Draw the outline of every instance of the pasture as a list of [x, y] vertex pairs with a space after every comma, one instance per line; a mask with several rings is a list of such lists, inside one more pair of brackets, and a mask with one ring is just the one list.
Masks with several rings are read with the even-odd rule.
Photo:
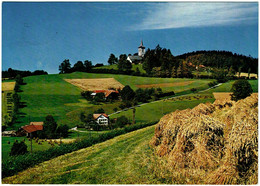
[[[19, 109], [20, 116], [16, 124], [9, 128], [17, 130], [19, 127], [24, 125], [31, 121], [43, 121], [48, 114], [52, 115], [54, 117], [58, 124], [66, 124], [70, 127], [73, 127], [80, 123], [76, 117], [70, 117], [79, 110], [85, 110], [89, 113], [102, 107], [109, 114], [113, 112], [113, 108], [118, 107], [118, 103], [95, 105], [91, 104], [81, 97], [81, 89], [65, 81], [64, 79], [90, 79], [113, 78], [122, 85], [130, 85], [135, 91], [138, 87], [134, 85], [152, 84], [173, 83], [191, 81], [190, 79], [168, 78], [154, 78], [108, 74], [99, 74], [76, 72], [69, 74], [57, 74], [34, 76], [24, 78], [25, 85], [21, 86], [22, 92], [19, 92], [21, 99], [25, 106]], [[205, 89], [209, 86], [207, 84], [213, 80], [192, 80], [194, 82], [188, 85], [182, 86], [166, 87], [162, 87], [162, 91], [174, 91], [177, 95], [189, 93], [191, 88], [196, 88], [199, 90]]]
[[[30, 153], [31, 142], [27, 139], [29, 138], [23, 137], [2, 137], [2, 160], [6, 159], [8, 157], [11, 150], [11, 148], [13, 144], [16, 140], [19, 141], [23, 141], [24, 139], [26, 146], [27, 144], [27, 149]], [[32, 145], [33, 152], [39, 151], [41, 150], [45, 150], [51, 147], [51, 143], [50, 145], [47, 141], [43, 141], [41, 145], [39, 145], [34, 139]]]
[[154, 134], [154, 126], [149, 127], [125, 134], [99, 144], [64, 155], [42, 163], [34, 167], [21, 172], [14, 176], [2, 179], [2, 183], [9, 184], [22, 184], [38, 184], [42, 183], [47, 184], [127, 184], [155, 184], [161, 183], [159, 178], [155, 177], [152, 172], [149, 172], [148, 155], [152, 155], [152, 151], [149, 147], [149, 142]]

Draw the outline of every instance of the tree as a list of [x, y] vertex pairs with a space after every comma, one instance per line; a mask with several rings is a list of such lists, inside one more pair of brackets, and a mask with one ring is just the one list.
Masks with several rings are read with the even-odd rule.
[[236, 80], [232, 86], [231, 90], [233, 93], [231, 95], [231, 100], [237, 101], [241, 99], [243, 99], [249, 96], [250, 96], [253, 91], [251, 86], [249, 82], [246, 80], [237, 80], [237, 82]]
[[22, 85], [23, 83], [23, 79], [19, 73], [15, 78], [15, 80], [18, 85]]
[[65, 59], [61, 64], [59, 67], [60, 74], [66, 73], [70, 73], [71, 71], [71, 65], [69, 61], [69, 59]]
[[129, 123], [128, 119], [126, 118], [128, 117], [122, 116], [121, 116], [117, 118], [115, 125], [116, 127], [120, 127], [120, 128], [125, 126], [125, 125]]
[[132, 66], [132, 65], [127, 59], [127, 58], [126, 54], [121, 54], [119, 57], [118, 65], [116, 66], [118, 66], [118, 70], [122, 71], [126, 71], [129, 72], [131, 70]]
[[118, 60], [115, 56], [115, 55], [111, 53], [109, 59], [108, 60], [108, 64], [111, 65], [115, 64], [119, 61]]
[[180, 78], [178, 77], [183, 77], [183, 71], [181, 63], [177, 69], [177, 77]]
[[172, 68], [171, 75], [172, 79], [173, 78], [177, 77], [176, 68], [174, 65]]
[[59, 127], [58, 125], [56, 132], [59, 137], [63, 137], [64, 138], [68, 137], [69, 132], [68, 134], [69, 127], [66, 125], [60, 125]]
[[28, 152], [27, 147], [27, 146], [23, 141], [19, 142], [16, 140], [13, 145], [11, 149], [10, 156], [13, 156], [20, 155], [24, 154]]
[[93, 66], [91, 61], [87, 60], [84, 61], [84, 66], [85, 72], [89, 72], [92, 68]]
[[131, 88], [129, 85], [126, 85], [121, 91], [120, 93], [121, 95], [122, 100], [126, 102], [127, 101], [133, 101], [135, 97], [135, 93]]
[[57, 124], [54, 119], [52, 115], [48, 115], [48, 117], [47, 115], [44, 121], [43, 127], [44, 133], [47, 138], [55, 138], [56, 136], [56, 132]]
[[74, 71], [82, 72], [85, 71], [85, 68], [82, 61], [78, 61], [78, 62], [74, 64], [73, 68], [73, 72]]
[[93, 112], [96, 114], [106, 113], [104, 112], [106, 111], [102, 108], [99, 108], [99, 109]]

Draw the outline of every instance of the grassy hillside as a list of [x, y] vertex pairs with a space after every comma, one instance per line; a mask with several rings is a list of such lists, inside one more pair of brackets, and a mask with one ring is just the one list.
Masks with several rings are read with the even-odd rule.
[[[100, 67], [94, 67], [94, 69], [111, 69], [118, 70], [117, 64], [113, 64], [115, 65], [107, 65]], [[141, 73], [146, 73], [146, 71], [142, 68], [142, 64], [132, 64], [132, 69], [130, 70], [136, 71], [137, 67]]]
[[136, 85], [170, 83], [178, 83], [190, 81], [194, 81], [192, 83], [184, 86], [181, 85], [169, 87], [162, 87], [162, 91], [174, 91], [178, 94], [189, 92], [191, 88], [195, 87], [198, 89], [202, 89], [207, 88], [207, 84], [211, 80], [199, 80], [164, 78], [154, 78], [130, 76], [123, 75], [103, 74], [83, 73], [75, 72], [77, 73], [65, 74], [60, 74], [33, 76], [24, 78], [26, 85], [21, 86], [22, 92], [20, 93], [21, 101], [25, 103], [25, 107], [20, 109], [21, 116], [16, 124], [11, 128], [17, 129], [17, 128], [26, 124], [30, 121], [43, 121], [46, 116], [50, 114], [54, 116], [58, 124], [66, 124], [72, 127], [76, 125], [78, 121], [74, 121], [74, 118], [69, 117], [70, 113], [78, 109], [83, 109], [93, 111], [100, 107], [104, 107], [108, 114], [113, 112], [113, 108], [119, 106], [117, 105], [112, 106], [108, 104], [104, 105], [96, 106], [91, 105], [84, 99], [80, 95], [81, 90], [78, 88], [63, 80], [64, 79], [98, 78], [114, 78], [122, 84], [125, 85], [130, 85], [133, 89], [137, 89]]
[[118, 184], [135, 184], [140, 183], [144, 184], [161, 183], [159, 178], [155, 178], [148, 168], [149, 164], [145, 162], [147, 155], [153, 154], [148, 145], [149, 142], [154, 133], [154, 125], [143, 129], [126, 134], [88, 148], [77, 151], [42, 163], [35, 167], [22, 172], [15, 176], [3, 179], [2, 183], [37, 184], [43, 183], [46, 184]]

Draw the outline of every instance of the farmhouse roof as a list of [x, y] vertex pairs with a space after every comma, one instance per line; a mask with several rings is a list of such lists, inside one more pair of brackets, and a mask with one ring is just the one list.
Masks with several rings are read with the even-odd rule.
[[43, 122], [30, 122], [30, 125], [43, 125]]
[[117, 94], [120, 92], [113, 90], [96, 90], [92, 92], [97, 93], [104, 93], [105, 95], [105, 97], [107, 97], [112, 93], [117, 93]]
[[43, 125], [35, 125], [32, 124], [24, 126], [21, 128], [24, 129], [26, 132], [31, 133], [36, 131], [43, 130]]
[[100, 113], [102, 114], [93, 114], [93, 118], [96, 120], [98, 118], [102, 115], [107, 118], [108, 118], [108, 115], [104, 113]]

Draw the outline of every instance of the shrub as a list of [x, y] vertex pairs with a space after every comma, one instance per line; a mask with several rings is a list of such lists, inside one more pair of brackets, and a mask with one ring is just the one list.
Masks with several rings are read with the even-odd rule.
[[23, 142], [25, 141], [17, 142], [19, 141], [15, 141], [11, 149], [10, 156], [15, 156], [24, 154], [28, 152], [27, 149], [27, 145]]
[[253, 91], [251, 86], [249, 82], [246, 80], [237, 80], [237, 82], [236, 80], [232, 86], [231, 90], [233, 93], [231, 95], [231, 100], [237, 101], [241, 99], [243, 99], [249, 96], [250, 96]]
[[196, 92], [198, 90], [196, 88], [192, 88], [190, 89], [192, 92]]

